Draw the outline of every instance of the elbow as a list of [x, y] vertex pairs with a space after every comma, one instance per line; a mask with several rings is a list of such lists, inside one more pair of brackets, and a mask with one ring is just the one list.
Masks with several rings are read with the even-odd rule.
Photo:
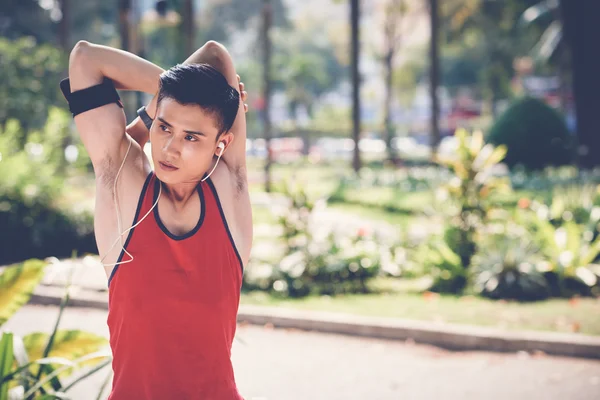
[[88, 42], [83, 40], [79, 40], [73, 48], [70, 53], [69, 60], [69, 69], [81, 66], [83, 64], [87, 63], [90, 57], [90, 52], [92, 45]]
[[207, 54], [209, 59], [214, 62], [218, 62], [224, 60], [228, 55], [226, 48], [221, 44], [215, 41], [211, 40], [207, 42], [203, 45], [204, 50]]

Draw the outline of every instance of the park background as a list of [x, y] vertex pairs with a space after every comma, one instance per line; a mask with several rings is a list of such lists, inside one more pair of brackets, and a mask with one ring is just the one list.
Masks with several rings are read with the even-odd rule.
[[[67, 73], [69, 52], [80, 39], [128, 50], [168, 69], [210, 39], [225, 44], [248, 91], [248, 164], [255, 233], [252, 257], [245, 271], [241, 302], [243, 310], [267, 316], [277, 312], [325, 319], [374, 317], [439, 329], [458, 326], [474, 332], [483, 327], [497, 334], [561, 335], [567, 345], [581, 340], [596, 344], [581, 351], [523, 348], [509, 359], [493, 353], [475, 353], [476, 362], [503, 363], [504, 369], [476, 383], [452, 375], [455, 365], [407, 379], [405, 360], [428, 361], [458, 357], [447, 350], [415, 347], [421, 337], [413, 334], [400, 344], [283, 331], [270, 321], [261, 330], [241, 323], [233, 353], [242, 388], [257, 398], [370, 398], [478, 398], [485, 386], [500, 398], [596, 398], [600, 393], [600, 366], [596, 361], [552, 358], [548, 353], [600, 358], [600, 121], [600, 62], [595, 45], [600, 36], [600, 3], [581, 0], [168, 0], [2, 0], [0, 12], [0, 266], [0, 326], [4, 331], [0, 346], [0, 400], [12, 395], [31, 398], [103, 398], [111, 381], [105, 326], [106, 283], [93, 237], [94, 180], [91, 165], [57, 84]], [[148, 96], [121, 92], [129, 122]], [[311, 371], [316, 349], [320, 355], [340, 351], [338, 364]], [[252, 367], [263, 357], [267, 366], [257, 368], [263, 378], [258, 385]], [[348, 365], [370, 370], [362, 380]], [[268, 346], [273, 346], [282, 358], [269, 358]], [[522, 369], [540, 373], [523, 380]], [[290, 373], [275, 380], [276, 368]], [[499, 350], [496, 345], [477, 350]]]

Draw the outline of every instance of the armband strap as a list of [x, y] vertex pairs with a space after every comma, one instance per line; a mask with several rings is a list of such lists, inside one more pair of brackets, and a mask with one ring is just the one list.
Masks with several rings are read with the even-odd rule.
[[146, 106], [142, 106], [137, 110], [137, 114], [143, 122], [149, 131], [151, 128], [153, 121], [153, 120], [149, 115], [146, 110]]
[[79, 114], [111, 103], [116, 103], [119, 107], [123, 108], [123, 105], [112, 81], [108, 78], [104, 78], [103, 83], [73, 92], [71, 93], [69, 77], [60, 81], [60, 87], [63, 94], [68, 102], [70, 110], [74, 117]]

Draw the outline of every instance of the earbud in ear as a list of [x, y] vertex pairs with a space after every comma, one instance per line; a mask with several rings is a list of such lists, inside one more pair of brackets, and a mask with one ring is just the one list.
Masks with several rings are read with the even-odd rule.
[[222, 150], [221, 151], [219, 155], [220, 156], [222, 156], [223, 152], [224, 152], [225, 146], [224, 142], [219, 142], [218, 144], [218, 148]]

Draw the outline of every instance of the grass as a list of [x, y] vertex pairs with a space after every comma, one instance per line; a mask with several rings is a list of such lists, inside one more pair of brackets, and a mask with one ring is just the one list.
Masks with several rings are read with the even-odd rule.
[[409, 319], [426, 321], [475, 325], [499, 328], [509, 330], [522, 330], [564, 332], [578, 332], [590, 335], [600, 335], [600, 299], [585, 298], [572, 300], [558, 299], [532, 303], [497, 301], [468, 296], [463, 297], [446, 295], [406, 293], [394, 293], [346, 295], [333, 297], [324, 296], [299, 299], [282, 299], [260, 292], [243, 293], [241, 300], [241, 304], [281, 307], [306, 310], [335, 312], [358, 315]]

